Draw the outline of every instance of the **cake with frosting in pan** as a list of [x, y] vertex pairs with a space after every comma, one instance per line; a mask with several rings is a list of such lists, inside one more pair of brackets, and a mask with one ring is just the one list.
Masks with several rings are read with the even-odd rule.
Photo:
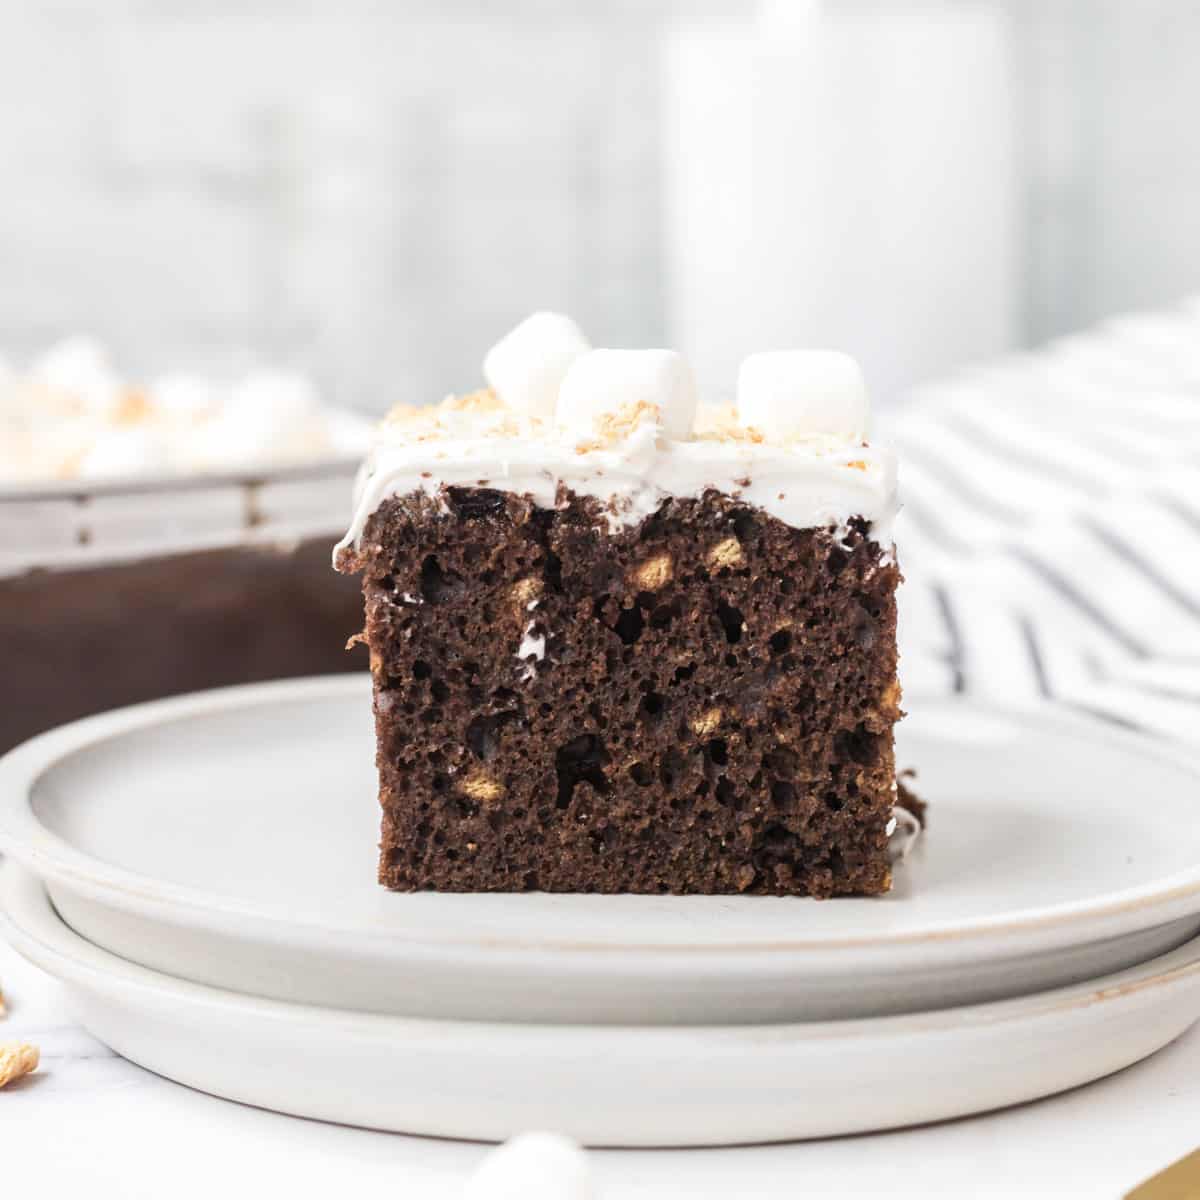
[[328, 546], [345, 525], [350, 481], [371, 440], [371, 423], [323, 401], [310, 379], [294, 371], [256, 369], [224, 380], [179, 372], [138, 383], [118, 371], [101, 345], [76, 336], [51, 347], [27, 364], [8, 366], [0, 353], [0, 662], [13, 702], [0, 705], [0, 753], [53, 726], [103, 710], [196, 689], [362, 667], [340, 649], [362, 620], [354, 581], [336, 577], [328, 570]]
[[382, 825], [380, 881], [399, 890], [874, 895], [890, 888], [896, 781], [892, 732], [900, 713], [896, 647], [895, 464], [891, 453], [867, 442], [868, 400], [854, 360], [830, 351], [753, 353], [740, 367], [735, 405], [701, 406], [685, 359], [670, 350], [593, 349], [568, 317], [541, 312], [522, 323], [487, 353], [484, 389], [389, 415], [357, 483], [355, 520], [334, 556], [341, 571], [361, 573], [372, 671]]

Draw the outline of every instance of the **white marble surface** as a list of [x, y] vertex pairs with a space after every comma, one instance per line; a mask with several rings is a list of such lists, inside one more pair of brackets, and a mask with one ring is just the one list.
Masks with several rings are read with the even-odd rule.
[[[385, 1193], [413, 1200], [457, 1198], [465, 1179], [485, 1152], [484, 1146], [382, 1134], [309, 1122], [228, 1103], [166, 1081], [118, 1058], [73, 1023], [64, 990], [0, 942], [0, 979], [11, 1009], [0, 1027], [0, 1041], [19, 1037], [41, 1044], [44, 1065], [38, 1074], [0, 1092], [0, 1194], [54, 1199], [87, 1194], [90, 1200], [248, 1196], [258, 1190], [296, 1200]], [[1050, 1100], [996, 1114], [903, 1132], [794, 1145], [700, 1151], [604, 1151], [591, 1154], [601, 1200], [642, 1200], [809, 1196], [976, 1197], [1038, 1196], [1114, 1198], [1200, 1144], [1200, 1030], [1194, 1030], [1159, 1055], [1110, 1079]], [[897, 1080], [897, 1086], [920, 1086], [919, 1080]]]

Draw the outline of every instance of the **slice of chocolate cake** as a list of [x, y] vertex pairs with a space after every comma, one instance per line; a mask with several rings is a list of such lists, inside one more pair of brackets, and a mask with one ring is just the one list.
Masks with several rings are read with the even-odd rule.
[[896, 791], [891, 728], [900, 715], [895, 636], [897, 569], [889, 530], [896, 506], [894, 459], [864, 442], [867, 407], [861, 376], [852, 360], [831, 353], [795, 352], [751, 356], [741, 368], [736, 409], [698, 412], [690, 371], [669, 351], [592, 351], [567, 318], [541, 313], [513, 331], [484, 362], [490, 390], [391, 415], [360, 481], [355, 522], [336, 554], [340, 570], [362, 572], [374, 688], [382, 826], [380, 880], [395, 889], [872, 895], [890, 886], [889, 837]]

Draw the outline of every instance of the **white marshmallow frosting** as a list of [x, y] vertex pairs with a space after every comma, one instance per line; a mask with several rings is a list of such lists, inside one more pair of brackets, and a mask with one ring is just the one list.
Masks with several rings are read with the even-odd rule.
[[[371, 514], [389, 497], [419, 492], [438, 498], [444, 486], [486, 487], [530, 496], [540, 507], [554, 508], [563, 489], [599, 500], [613, 529], [634, 525], [657, 510], [666, 498], [697, 498], [711, 488], [760, 509], [794, 527], [844, 530], [853, 517], [868, 521], [873, 539], [890, 551], [896, 503], [896, 463], [890, 451], [864, 444], [865, 392], [852, 386], [855, 377], [843, 363], [812, 354], [753, 356], [748, 365], [743, 412], [696, 405], [690, 369], [673, 351], [595, 351], [578, 353], [562, 374], [551, 417], [545, 395], [537, 401], [538, 414], [500, 389], [447, 400], [437, 407], [397, 411], [382, 427], [357, 482], [354, 520], [337, 551], [356, 545]], [[538, 343], [525, 323], [523, 355], [529, 362], [551, 357], [563, 328], [544, 325], [545, 343]], [[529, 378], [530, 371], [514, 371], [513, 378]], [[782, 417], [771, 405], [790, 406]]]

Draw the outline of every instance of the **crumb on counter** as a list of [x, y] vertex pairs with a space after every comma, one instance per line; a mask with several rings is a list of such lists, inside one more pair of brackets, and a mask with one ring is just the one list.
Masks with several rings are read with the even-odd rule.
[[33, 1072], [39, 1067], [40, 1053], [36, 1046], [21, 1042], [0, 1043], [0, 1089]]

